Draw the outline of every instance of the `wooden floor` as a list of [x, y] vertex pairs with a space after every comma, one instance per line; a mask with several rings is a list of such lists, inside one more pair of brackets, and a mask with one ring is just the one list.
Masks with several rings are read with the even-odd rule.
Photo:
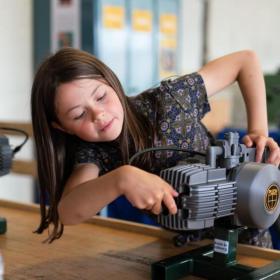
[[[175, 248], [171, 241], [172, 234], [157, 228], [130, 223], [120, 222], [110, 219], [94, 218], [92, 222], [65, 228], [65, 233], [61, 239], [49, 244], [42, 243], [46, 236], [32, 233], [39, 221], [38, 207], [0, 201], [0, 215], [8, 220], [8, 230], [6, 234], [0, 236], [0, 246], [5, 265], [5, 280], [31, 279], [69, 280], [96, 279], [114, 279], [131, 280], [150, 279], [150, 269], [151, 263], [196, 247], [203, 244], [193, 244], [184, 248]], [[238, 259], [240, 263], [255, 266], [260, 266], [270, 263], [272, 259], [280, 259], [280, 253], [272, 250], [265, 250], [248, 246], [238, 246]], [[197, 279], [192, 276], [186, 279]]]

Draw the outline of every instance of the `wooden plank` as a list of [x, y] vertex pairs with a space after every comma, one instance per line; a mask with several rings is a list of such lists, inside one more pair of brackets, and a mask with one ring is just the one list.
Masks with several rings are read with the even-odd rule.
[[87, 223], [91, 223], [97, 225], [115, 229], [129, 231], [156, 237], [170, 239], [177, 235], [175, 232], [169, 231], [162, 228], [143, 224], [127, 221], [117, 219], [100, 217], [101, 216], [96, 216], [87, 221]]
[[[85, 223], [87, 223], [114, 229], [129, 231], [148, 234], [151, 236], [163, 238], [167, 238], [169, 239], [176, 235], [176, 233], [157, 227], [138, 223], [126, 221], [123, 220], [98, 216], [94, 216]], [[10, 201], [1, 199], [0, 202], [0, 206], [3, 207], [14, 209], [26, 212], [30, 212], [39, 213], [39, 204], [28, 204]]]
[[[4, 235], [0, 235], [0, 247], [4, 258], [5, 268], [5, 280], [40, 279], [65, 279], [69, 280], [80, 279], [98, 279], [135, 280], [150, 279], [150, 269], [151, 263], [198, 247], [210, 241], [195, 242], [180, 248], [174, 247], [172, 240], [157, 236], [158, 228], [132, 223], [128, 223], [123, 221], [119, 222], [113, 219], [98, 218], [94, 217], [91, 222], [73, 226], [65, 226], [64, 236], [50, 244], [41, 243], [47, 237], [46, 233], [39, 235], [32, 233], [39, 221], [38, 205], [29, 205], [1, 200], [0, 205], [0, 215], [6, 218], [8, 222], [8, 232]], [[271, 260], [280, 259], [280, 253], [276, 251], [258, 248], [250, 246], [238, 245], [238, 261], [243, 264], [259, 267], [271, 262]], [[199, 279], [193, 277], [189, 277], [186, 279]], [[128, 231], [129, 227], [136, 231]]]
[[[31, 123], [23, 122], [0, 122], [0, 127], [11, 128], [13, 128], [23, 130], [30, 136], [28, 137], [33, 137], [33, 132], [32, 125]], [[20, 135], [20, 134], [13, 131], [4, 130], [0, 130], [3, 134], [10, 135]]]
[[237, 250], [238, 248], [238, 253], [244, 256], [253, 256], [257, 258], [261, 258], [271, 260], [275, 260], [279, 259], [279, 251], [273, 250], [274, 249], [263, 248], [255, 246], [251, 246], [242, 244], [239, 244]]
[[3, 207], [11, 209], [18, 210], [25, 212], [30, 212], [39, 213], [39, 205], [34, 203], [33, 204], [29, 203], [29, 204], [17, 202], [14, 201], [1, 199], [0, 202], [0, 207]]
[[29, 175], [35, 177], [37, 176], [36, 161], [30, 161], [18, 160], [14, 160], [12, 163], [12, 172], [25, 175]]

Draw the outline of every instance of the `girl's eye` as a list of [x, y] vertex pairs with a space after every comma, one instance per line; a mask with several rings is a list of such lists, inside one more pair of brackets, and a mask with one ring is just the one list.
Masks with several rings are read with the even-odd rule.
[[101, 101], [105, 98], [106, 94], [106, 92], [104, 93], [99, 97], [98, 96], [97, 101]]
[[74, 120], [78, 120], [82, 118], [85, 114], [85, 112], [82, 112], [81, 114], [75, 117], [74, 116]]

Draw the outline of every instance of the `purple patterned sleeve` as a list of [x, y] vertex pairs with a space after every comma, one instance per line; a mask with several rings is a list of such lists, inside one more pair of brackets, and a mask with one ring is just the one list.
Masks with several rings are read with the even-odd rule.
[[162, 81], [160, 88], [162, 92], [166, 92], [173, 98], [177, 101], [180, 106], [184, 109], [186, 113], [190, 114], [192, 118], [200, 120], [203, 118], [206, 113], [210, 111], [210, 107], [204, 82], [202, 78], [197, 72], [190, 74], [182, 76], [173, 80]]
[[76, 164], [85, 163], [93, 163], [97, 165], [101, 170], [102, 166], [102, 162], [100, 154], [95, 144], [93, 143], [91, 143], [80, 141], [78, 145], [77, 146], [75, 156], [75, 162]]
[[98, 166], [100, 171], [100, 175], [107, 173], [107, 172], [116, 168], [122, 164], [122, 158], [119, 149], [110, 142], [101, 142], [97, 143], [87, 142], [80, 140], [77, 145], [76, 149], [75, 158], [75, 164], [88, 163], [93, 163]]

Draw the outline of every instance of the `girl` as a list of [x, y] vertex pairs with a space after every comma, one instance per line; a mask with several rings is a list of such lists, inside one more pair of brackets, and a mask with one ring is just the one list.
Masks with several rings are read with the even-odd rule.
[[[41, 233], [51, 225], [54, 225], [49, 237], [50, 242], [60, 237], [63, 232], [63, 225], [77, 224], [88, 219], [97, 213], [104, 207], [122, 195], [136, 208], [160, 214], [162, 202], [173, 215], [177, 210], [174, 199], [178, 194], [171, 186], [157, 175], [160, 170], [174, 165], [184, 157], [184, 153], [168, 152], [146, 153], [135, 162], [135, 166], [128, 165], [128, 159], [136, 152], [145, 148], [170, 145], [197, 151], [205, 151], [210, 142], [209, 134], [200, 121], [209, 110], [208, 98], [234, 82], [238, 82], [246, 105], [248, 120], [248, 133], [243, 140], [247, 146], [257, 145], [257, 161], [260, 161], [265, 146], [269, 147], [271, 153], [268, 162], [279, 165], [280, 159], [279, 147], [268, 135], [265, 88], [263, 78], [258, 60], [253, 51], [240, 51], [215, 60], [202, 67], [198, 72], [171, 80], [164, 81], [157, 87], [146, 91], [135, 97], [126, 97], [118, 79], [110, 69], [95, 57], [88, 53], [70, 48], [65, 48], [45, 60], [39, 69], [34, 80], [31, 99], [32, 117], [38, 164], [38, 175], [40, 188], [41, 222], [36, 233]], [[48, 200], [49, 208], [45, 208]]]

